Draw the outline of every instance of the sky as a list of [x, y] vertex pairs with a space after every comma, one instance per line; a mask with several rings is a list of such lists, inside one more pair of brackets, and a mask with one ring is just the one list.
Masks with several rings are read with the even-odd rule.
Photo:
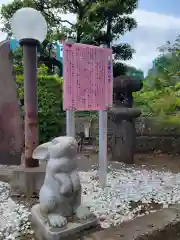
[[[133, 17], [137, 20], [138, 27], [132, 31], [127, 33], [119, 39], [119, 42], [125, 42], [131, 44], [136, 51], [133, 57], [130, 61], [126, 61], [126, 63], [141, 69], [146, 73], [150, 67], [151, 69], [153, 59], [159, 54], [157, 48], [164, 44], [167, 40], [172, 41], [180, 34], [180, 0], [140, 0], [138, 9], [133, 13]], [[75, 21], [75, 16], [71, 15], [67, 15], [62, 18], [67, 19], [70, 21]], [[8, 0], [0, 0], [0, 4], [5, 4], [11, 1]], [[0, 32], [0, 41], [4, 39], [4, 34]]]

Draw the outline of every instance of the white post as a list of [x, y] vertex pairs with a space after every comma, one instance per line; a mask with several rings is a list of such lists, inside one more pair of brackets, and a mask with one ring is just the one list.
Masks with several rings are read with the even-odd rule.
[[70, 110], [67, 110], [66, 113], [66, 135], [69, 136], [76, 138], [75, 137], [75, 116], [74, 111]]
[[[107, 150], [107, 115], [107, 111], [103, 110], [100, 110], [99, 113], [99, 179], [101, 188], [105, 188], [107, 184], [107, 175], [108, 167]], [[106, 48], [107, 46], [108, 45], [102, 44], [101, 47]]]
[[[66, 135], [69, 136], [76, 138], [75, 137], [75, 112], [72, 110], [67, 110], [66, 113]], [[75, 43], [74, 39], [72, 37], [68, 37], [65, 42], [69, 44], [71, 44]]]
[[108, 168], [107, 153], [107, 112], [103, 110], [100, 110], [99, 113], [99, 179], [101, 188], [105, 188], [107, 183], [107, 172]]
[[[107, 148], [107, 122], [108, 118], [107, 111], [105, 110], [100, 110], [99, 113], [99, 179], [101, 188], [105, 189], [104, 188], [107, 186], [107, 177], [108, 165]], [[106, 44], [102, 44], [101, 47], [106, 48], [107, 48], [107, 46]]]

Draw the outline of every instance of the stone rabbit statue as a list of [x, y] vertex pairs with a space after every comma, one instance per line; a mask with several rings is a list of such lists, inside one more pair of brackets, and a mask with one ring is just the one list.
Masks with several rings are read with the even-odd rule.
[[47, 218], [50, 226], [55, 227], [62, 227], [66, 225], [69, 217], [74, 216], [80, 220], [84, 220], [92, 217], [93, 215], [86, 206], [81, 205], [81, 186], [80, 179], [78, 173], [76, 169], [76, 160], [78, 144], [74, 138], [66, 136], [54, 138], [51, 142], [45, 143], [39, 146], [34, 150], [33, 154], [33, 158], [41, 160], [47, 160], [46, 173], [44, 183], [39, 193], [40, 209], [42, 215]]

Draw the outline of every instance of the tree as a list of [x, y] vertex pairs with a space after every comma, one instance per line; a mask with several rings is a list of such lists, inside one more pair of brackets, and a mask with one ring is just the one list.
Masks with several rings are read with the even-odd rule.
[[151, 88], [152, 87], [156, 89], [164, 89], [162, 88], [167, 87], [174, 86], [180, 79], [180, 38], [178, 37], [174, 43], [168, 41], [167, 43], [159, 48], [159, 55], [153, 62], [153, 67], [149, 72], [147, 79], [151, 84]]
[[[10, 38], [12, 35], [10, 23], [12, 17], [15, 12], [19, 9], [23, 7], [31, 7], [36, 9], [42, 13], [46, 19], [48, 26], [48, 32], [46, 40], [44, 41], [42, 45], [40, 45], [38, 50], [40, 54], [39, 61], [40, 63], [44, 63], [47, 67], [48, 65], [49, 72], [52, 72], [54, 66], [58, 66], [62, 71], [62, 64], [53, 56], [52, 58], [51, 54], [53, 47], [52, 42], [64, 38], [64, 33], [67, 34], [68, 30], [66, 27], [62, 26], [63, 21], [63, 19], [61, 24], [61, 18], [57, 17], [57, 14], [53, 14], [52, 9], [58, 10], [55, 8], [58, 7], [57, 1], [50, 1], [28, 0], [14, 0], [14, 1], [8, 4], [3, 4], [0, 11], [0, 18], [3, 26], [1, 30], [7, 33]], [[18, 53], [14, 53], [14, 58], [16, 58]], [[60, 13], [60, 9], [58, 8], [58, 9]]]
[[[42, 44], [41, 51], [41, 55], [42, 59], [45, 63], [54, 61], [56, 60], [50, 58], [47, 53], [47, 46], [54, 40], [58, 40], [66, 38], [69, 35], [75, 36], [77, 42], [92, 44], [96, 45], [105, 44], [110, 47], [114, 41], [118, 42], [119, 37], [128, 31], [131, 31], [136, 25], [135, 20], [129, 16], [137, 6], [138, 0], [121, 0], [123, 1], [115, 0], [64, 0], [14, 0], [13, 2], [6, 5], [2, 5], [1, 12], [1, 21], [4, 26], [2, 30], [7, 32], [11, 37], [10, 20], [13, 14], [19, 9], [23, 7], [32, 7], [42, 12], [48, 24], [48, 33], [47, 40]], [[115, 61], [126, 60], [131, 59], [134, 51], [129, 44], [121, 44], [115, 43], [112, 47]], [[63, 20], [60, 16], [60, 13], [71, 13], [77, 15], [77, 20], [75, 24], [67, 20]], [[115, 72], [121, 70], [126, 71], [120, 63], [115, 63]], [[54, 64], [58, 64], [56, 61]]]
[[[135, 9], [137, 6], [138, 0], [124, 0], [120, 1], [116, 0], [100, 0], [89, 10], [88, 20], [93, 23], [94, 21], [99, 22], [100, 27], [95, 35], [90, 37], [99, 44], [105, 44], [109, 47], [113, 46], [112, 47], [113, 52], [114, 56], [114, 72], [116, 76], [123, 74], [127, 71], [127, 67], [121, 64], [119, 60], [128, 60], [132, 58], [134, 51], [129, 44], [123, 44], [118, 43], [120, 36], [124, 35], [126, 31], [130, 31], [136, 27], [136, 22], [133, 18], [129, 16]], [[116, 44], [111, 44], [116, 41]]]
[[180, 40], [179, 36], [174, 43], [168, 41], [166, 44], [159, 48], [159, 56], [154, 60], [153, 64], [153, 68], [149, 71], [148, 75], [144, 81], [143, 88], [140, 92], [134, 94], [136, 104], [141, 106], [145, 114], [149, 114], [160, 117], [162, 121], [167, 120], [170, 124], [179, 123], [180, 107], [180, 101], [179, 97], [180, 89], [180, 63], [179, 65], [180, 59]]
[[[125, 0], [121, 1], [115, 0], [98, 0], [92, 4], [88, 11], [78, 19], [77, 25], [75, 27], [76, 31], [77, 29], [77, 41], [85, 42], [96, 45], [105, 44], [109, 47], [112, 47], [114, 58], [114, 76], [117, 76], [123, 74], [127, 71], [127, 67], [119, 61], [121, 60], [128, 60], [132, 58], [134, 51], [127, 43], [123, 44], [117, 43], [120, 37], [126, 33], [124, 32], [130, 31], [136, 27], [136, 22], [133, 18], [129, 16], [135, 9], [137, 6], [137, 0]], [[80, 31], [79, 26], [89, 26], [89, 32], [85, 31]], [[94, 26], [95, 31], [92, 31], [91, 26]], [[116, 44], [111, 44], [116, 41]], [[83, 20], [84, 24], [81, 24]], [[78, 33], [82, 33], [78, 35], [79, 34]]]
[[22, 54], [22, 50], [19, 46], [13, 53], [13, 60], [14, 70], [15, 74], [23, 74], [23, 67]]
[[113, 76], [116, 77], [121, 75], [125, 75], [127, 72], [128, 67], [124, 64], [118, 61], [114, 61], [113, 64]]

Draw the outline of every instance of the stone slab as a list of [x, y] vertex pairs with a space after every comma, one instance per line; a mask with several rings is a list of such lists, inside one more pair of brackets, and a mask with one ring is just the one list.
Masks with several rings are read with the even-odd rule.
[[[72, 238], [73, 239], [77, 239], [82, 235], [84, 235], [84, 231], [88, 229], [96, 228], [99, 224], [99, 222], [96, 216], [92, 219], [84, 221], [74, 222], [70, 222], [65, 226], [67, 227], [59, 228], [51, 228], [43, 217], [40, 211], [40, 206], [39, 204], [32, 206], [31, 213], [31, 218], [32, 224], [35, 230], [35, 233], [37, 240], [60, 240]], [[76, 238], [73, 237], [76, 235]]]
[[20, 105], [18, 101], [15, 74], [14, 76], [13, 70], [12, 53], [11, 55], [9, 41], [4, 41], [0, 43], [0, 164], [7, 165], [21, 165], [21, 155], [23, 148], [24, 140], [22, 120], [20, 114]]
[[17, 191], [26, 195], [27, 196], [31, 196], [35, 194], [39, 194], [40, 189], [43, 184], [45, 176], [45, 165], [40, 165], [39, 167], [31, 168], [25, 168], [25, 167], [21, 165], [22, 166], [17, 167], [13, 170], [12, 175], [11, 182], [10, 182], [12, 189], [12, 191]]
[[84, 240], [173, 240], [180, 239], [179, 233], [180, 233], [180, 206], [174, 206], [174, 207], [166, 209], [159, 210], [155, 212], [123, 223], [117, 227], [113, 227], [106, 229], [100, 231], [89, 235]]

